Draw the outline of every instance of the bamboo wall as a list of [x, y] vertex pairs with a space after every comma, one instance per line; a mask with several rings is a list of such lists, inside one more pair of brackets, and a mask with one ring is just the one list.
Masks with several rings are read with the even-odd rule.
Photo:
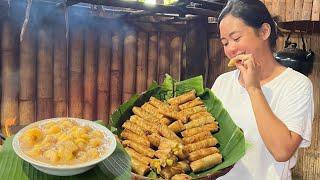
[[[306, 43], [306, 48], [314, 50], [315, 56], [313, 70], [309, 77], [313, 84], [314, 99], [315, 111], [315, 115], [313, 123], [312, 142], [309, 148], [299, 150], [299, 158], [296, 166], [293, 171], [293, 179], [300, 180], [300, 179], [307, 180], [314, 180], [319, 179], [320, 175], [320, 110], [320, 34], [312, 34], [304, 36]], [[207, 87], [211, 87], [215, 79], [222, 73], [226, 72], [231, 70], [227, 66], [227, 62], [228, 62], [225, 58], [222, 46], [220, 41], [213, 33], [208, 40], [209, 52], [209, 74], [208, 78]], [[299, 47], [302, 48], [302, 43], [300, 38], [298, 34], [293, 34], [290, 41], [297, 42]], [[285, 37], [279, 37], [277, 44], [277, 49], [279, 50], [283, 49], [284, 45]]]
[[320, 0], [262, 0], [260, 1], [264, 2], [268, 9], [270, 11], [273, 16], [278, 16], [280, 20], [284, 22], [295, 21], [306, 20], [319, 21], [320, 19]]
[[71, 22], [68, 39], [66, 39], [65, 23], [55, 22], [33, 25], [31, 23], [21, 43], [19, 37], [21, 22], [13, 21], [9, 16], [0, 21], [1, 33], [0, 43], [1, 67], [1, 127], [3, 127], [5, 120], [9, 118], [15, 118], [21, 126], [35, 121], [47, 118], [69, 116], [92, 120], [101, 119], [108, 123], [109, 116], [118, 106], [129, 99], [132, 95], [146, 90], [153, 81], [162, 82], [166, 73], [171, 74], [175, 79], [180, 79], [182, 63], [182, 53], [183, 41], [182, 34], [169, 32], [145, 32], [127, 24], [121, 24], [107, 21], [90, 23], [80, 20]]

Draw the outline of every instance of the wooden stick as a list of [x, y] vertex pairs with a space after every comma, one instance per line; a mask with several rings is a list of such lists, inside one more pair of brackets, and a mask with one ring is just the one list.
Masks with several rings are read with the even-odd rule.
[[18, 58], [16, 57], [18, 44], [18, 35], [17, 31], [13, 26], [8, 20], [4, 20], [2, 24], [1, 41], [1, 48], [2, 70], [1, 74], [2, 82], [1, 87], [2, 85], [1, 112], [1, 128], [3, 131], [4, 124], [7, 119], [14, 118], [18, 120], [18, 104], [19, 86], [19, 82], [18, 77], [19, 79], [18, 66]]
[[51, 118], [53, 115], [53, 53], [52, 32], [48, 27], [44, 27], [39, 30], [38, 39], [39, 37], [38, 46], [38, 55], [37, 70], [38, 68], [37, 75], [38, 80], [37, 89], [37, 120], [43, 120], [41, 119]]
[[312, 16], [311, 20], [314, 21], [319, 21], [320, 19], [320, 0], [313, 0], [312, 15]]
[[123, 65], [124, 69], [123, 72], [125, 73], [123, 77], [122, 103], [128, 100], [135, 92], [136, 82], [135, 84], [136, 78], [136, 73], [137, 53], [137, 36], [135, 31], [130, 29], [126, 31], [126, 33], [124, 41], [124, 50], [123, 55], [124, 53], [124, 60], [123, 58], [124, 63]]
[[294, 15], [294, 21], [296, 21], [301, 20], [302, 16], [303, 2], [303, 0], [295, 0]]
[[174, 79], [179, 80], [180, 80], [181, 76], [182, 56], [181, 58], [182, 52], [182, 40], [181, 36], [177, 35], [174, 35], [170, 43], [170, 53], [171, 57], [170, 64], [170, 74]]
[[285, 21], [290, 22], [288, 21], [292, 21], [294, 20], [294, 16], [295, 2], [294, 0], [287, 0], [285, 1], [286, 11], [286, 16]]
[[304, 0], [303, 2], [302, 15], [301, 20], [311, 20], [311, 16], [312, 8], [313, 0]]
[[25, 32], [23, 41], [20, 44], [20, 82], [19, 109], [19, 113], [20, 125], [26, 125], [35, 121], [36, 119], [36, 111], [35, 106], [36, 108], [36, 101], [35, 103], [36, 97], [36, 59], [37, 55], [36, 44], [36, 39], [33, 27], [32, 29], [29, 29]]
[[111, 97], [110, 102], [110, 111], [108, 111], [112, 113], [121, 103], [122, 97], [122, 78], [123, 80], [122, 73], [123, 75], [122, 69], [123, 59], [122, 61], [123, 56], [122, 51], [123, 53], [123, 38], [121, 32], [117, 31], [115, 31], [112, 37], [112, 52], [111, 73], [110, 88], [111, 86], [110, 97]]
[[83, 76], [84, 72], [83, 67], [83, 48], [84, 44], [83, 35], [83, 31], [82, 27], [73, 26], [71, 29], [70, 36], [70, 49], [69, 82], [69, 98], [70, 96], [69, 103], [69, 116], [82, 118], [83, 116]]
[[98, 67], [97, 88], [97, 119], [101, 119], [102, 120], [107, 124], [108, 124], [109, 111], [109, 104], [110, 82], [110, 78], [111, 50], [111, 33], [107, 31], [103, 30], [100, 34], [99, 41], [99, 46], [98, 63]]
[[153, 83], [152, 82], [157, 80], [157, 76], [158, 72], [157, 73], [158, 59], [158, 34], [156, 33], [150, 33], [149, 38], [148, 56], [148, 65], [147, 82], [147, 86], [149, 86]]
[[159, 46], [159, 56], [158, 73], [158, 83], [162, 83], [165, 77], [165, 74], [168, 73], [169, 73], [169, 58], [167, 42], [167, 34], [163, 32], [160, 33]]
[[95, 49], [96, 42], [96, 38], [94, 29], [91, 28], [93, 27], [87, 27], [85, 33], [85, 49], [84, 70], [84, 118], [89, 120], [93, 120], [96, 118], [95, 113], [96, 101], [96, 97], [97, 83], [96, 85], [97, 76], [96, 71], [97, 73], [97, 61]]
[[137, 69], [136, 88], [136, 92], [139, 93], [140, 93], [146, 90], [147, 88], [147, 79], [146, 81], [147, 73], [147, 69], [148, 65], [147, 58], [148, 54], [147, 50], [148, 46], [148, 34], [144, 32], [139, 32], [138, 35], [138, 40], [137, 44], [138, 48], [137, 61]]
[[68, 97], [68, 69], [67, 46], [67, 42], [65, 36], [65, 29], [63, 24], [60, 24], [55, 27], [54, 34], [54, 71], [53, 69], [54, 77], [54, 113], [55, 117], [66, 117], [67, 115]]

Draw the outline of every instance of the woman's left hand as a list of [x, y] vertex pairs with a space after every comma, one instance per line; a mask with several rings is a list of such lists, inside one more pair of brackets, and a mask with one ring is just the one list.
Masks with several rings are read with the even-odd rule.
[[236, 67], [240, 70], [243, 81], [245, 87], [248, 92], [255, 89], [259, 89], [261, 88], [260, 81], [261, 68], [260, 64], [256, 62], [251, 54], [250, 54], [248, 59], [244, 61], [239, 61], [236, 63]]

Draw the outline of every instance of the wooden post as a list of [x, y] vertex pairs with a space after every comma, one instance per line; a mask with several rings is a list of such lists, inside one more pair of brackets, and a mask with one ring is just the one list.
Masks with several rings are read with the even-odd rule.
[[36, 121], [36, 87], [37, 83], [36, 79], [36, 75], [37, 69], [36, 71], [37, 47], [35, 29], [29, 26], [28, 30], [25, 32], [23, 41], [20, 44], [20, 85], [19, 108], [19, 113], [20, 125], [26, 125], [35, 121]]
[[124, 69], [123, 70], [123, 77], [122, 102], [124, 102], [128, 100], [135, 93], [136, 85], [136, 74], [137, 54], [137, 36], [135, 31], [131, 29], [128, 29], [125, 35], [124, 42], [124, 48], [123, 55], [124, 53], [123, 65]]
[[286, 11], [286, 16], [285, 21], [287, 22], [292, 21], [294, 20], [294, 16], [295, 2], [294, 0], [287, 0], [285, 1]]
[[140, 93], [146, 90], [147, 88], [147, 78], [146, 80], [147, 75], [147, 71], [148, 63], [147, 59], [148, 53], [147, 49], [148, 47], [148, 34], [144, 32], [139, 32], [138, 34], [137, 47], [138, 51], [137, 58], [137, 68], [136, 87], [136, 92], [139, 93]]
[[168, 34], [164, 32], [160, 32], [159, 45], [159, 49], [158, 74], [158, 82], [160, 85], [163, 81], [165, 77], [166, 72], [167, 73], [169, 74], [170, 67], [169, 60], [169, 53], [168, 38]]
[[106, 30], [102, 30], [100, 33], [99, 42], [98, 67], [97, 88], [97, 119], [105, 120], [104, 121], [107, 125], [109, 122], [109, 113], [110, 105], [109, 107], [110, 101], [110, 89], [111, 89], [110, 85], [111, 53], [111, 34], [110, 32]]
[[186, 65], [185, 78], [189, 78], [195, 76], [202, 75], [206, 83], [206, 80], [207, 67], [206, 64], [208, 63], [207, 50], [207, 33], [206, 29], [207, 25], [207, 18], [200, 18], [193, 21], [191, 21], [187, 23], [186, 41], [186, 50], [187, 60]]
[[1, 61], [2, 59], [1, 68], [2, 68], [1, 73], [2, 82], [1, 87], [2, 87], [1, 108], [1, 129], [3, 130], [5, 120], [7, 119], [14, 118], [18, 120], [19, 111], [18, 107], [19, 85], [19, 81], [18, 60], [17, 56], [18, 38], [18, 33], [14, 25], [7, 19], [2, 22], [1, 45]]
[[37, 120], [40, 120], [53, 117], [53, 43], [51, 27], [49, 27], [43, 24], [39, 30], [38, 39], [39, 37], [38, 43], [38, 47], [37, 78], [38, 82], [37, 87]]
[[70, 27], [70, 52], [69, 77], [69, 109], [69, 116], [71, 117], [75, 117], [82, 118], [83, 116], [83, 73], [84, 75], [83, 64], [83, 48], [84, 44], [83, 35], [83, 28], [75, 25]]
[[54, 71], [53, 69], [54, 77], [54, 113], [55, 117], [66, 117], [68, 114], [68, 67], [67, 48], [66, 31], [64, 25], [63, 23], [55, 25], [54, 32]]
[[96, 37], [95, 33], [96, 33], [92, 25], [87, 25], [85, 33], [85, 48], [84, 69], [84, 118], [90, 120], [94, 120], [96, 117], [95, 109], [96, 105], [96, 100], [97, 82], [96, 84], [97, 76], [97, 68], [96, 47]]
[[151, 32], [149, 36], [148, 56], [148, 65], [147, 86], [149, 86], [153, 83], [152, 82], [157, 80], [157, 76], [158, 72], [157, 70], [158, 64], [158, 33]]
[[181, 75], [182, 59], [182, 38], [181, 36], [176, 34], [176, 35], [173, 36], [170, 43], [170, 73], [174, 79], [179, 80], [181, 79]]
[[314, 21], [319, 21], [320, 19], [320, 0], [313, 0], [312, 15], [312, 16], [311, 20]]
[[110, 90], [111, 88], [110, 95], [111, 99], [110, 100], [110, 111], [108, 112], [112, 113], [116, 108], [118, 108], [121, 103], [122, 97], [122, 84], [123, 76], [122, 78], [123, 70], [122, 72], [123, 58], [123, 40], [122, 33], [118, 31], [114, 31], [112, 38], [112, 54], [111, 71]]

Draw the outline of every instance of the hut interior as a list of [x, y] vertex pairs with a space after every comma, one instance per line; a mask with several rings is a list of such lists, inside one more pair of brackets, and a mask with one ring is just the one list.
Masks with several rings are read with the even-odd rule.
[[[38, 120], [55, 117], [63, 117], [67, 116], [95, 120], [100, 119], [108, 123], [109, 115], [121, 104], [129, 99], [133, 94], [144, 92], [153, 81], [161, 83], [166, 73], [172, 75], [175, 79], [180, 80], [199, 75], [203, 75], [205, 85], [210, 88], [218, 75], [228, 71], [227, 63], [218, 34], [216, 20], [227, 0], [147, 0], [143, 1], [127, 0], [68, 0], [64, 1], [56, 0], [0, 0], [0, 70], [1, 74], [0, 121], [2, 133], [6, 124], [14, 120], [15, 127], [21, 127]], [[320, 7], [320, 0], [264, 0], [265, 5], [273, 15], [278, 17], [282, 36], [278, 38], [277, 50], [282, 50], [288, 33], [291, 33], [291, 40], [296, 42], [299, 48], [303, 46], [300, 40], [301, 33], [305, 40], [307, 49], [312, 49], [315, 55], [312, 73], [307, 76], [313, 81], [315, 109], [312, 143], [309, 148], [300, 150], [299, 160], [293, 172], [293, 179], [317, 179], [320, 174], [320, 127]]]

